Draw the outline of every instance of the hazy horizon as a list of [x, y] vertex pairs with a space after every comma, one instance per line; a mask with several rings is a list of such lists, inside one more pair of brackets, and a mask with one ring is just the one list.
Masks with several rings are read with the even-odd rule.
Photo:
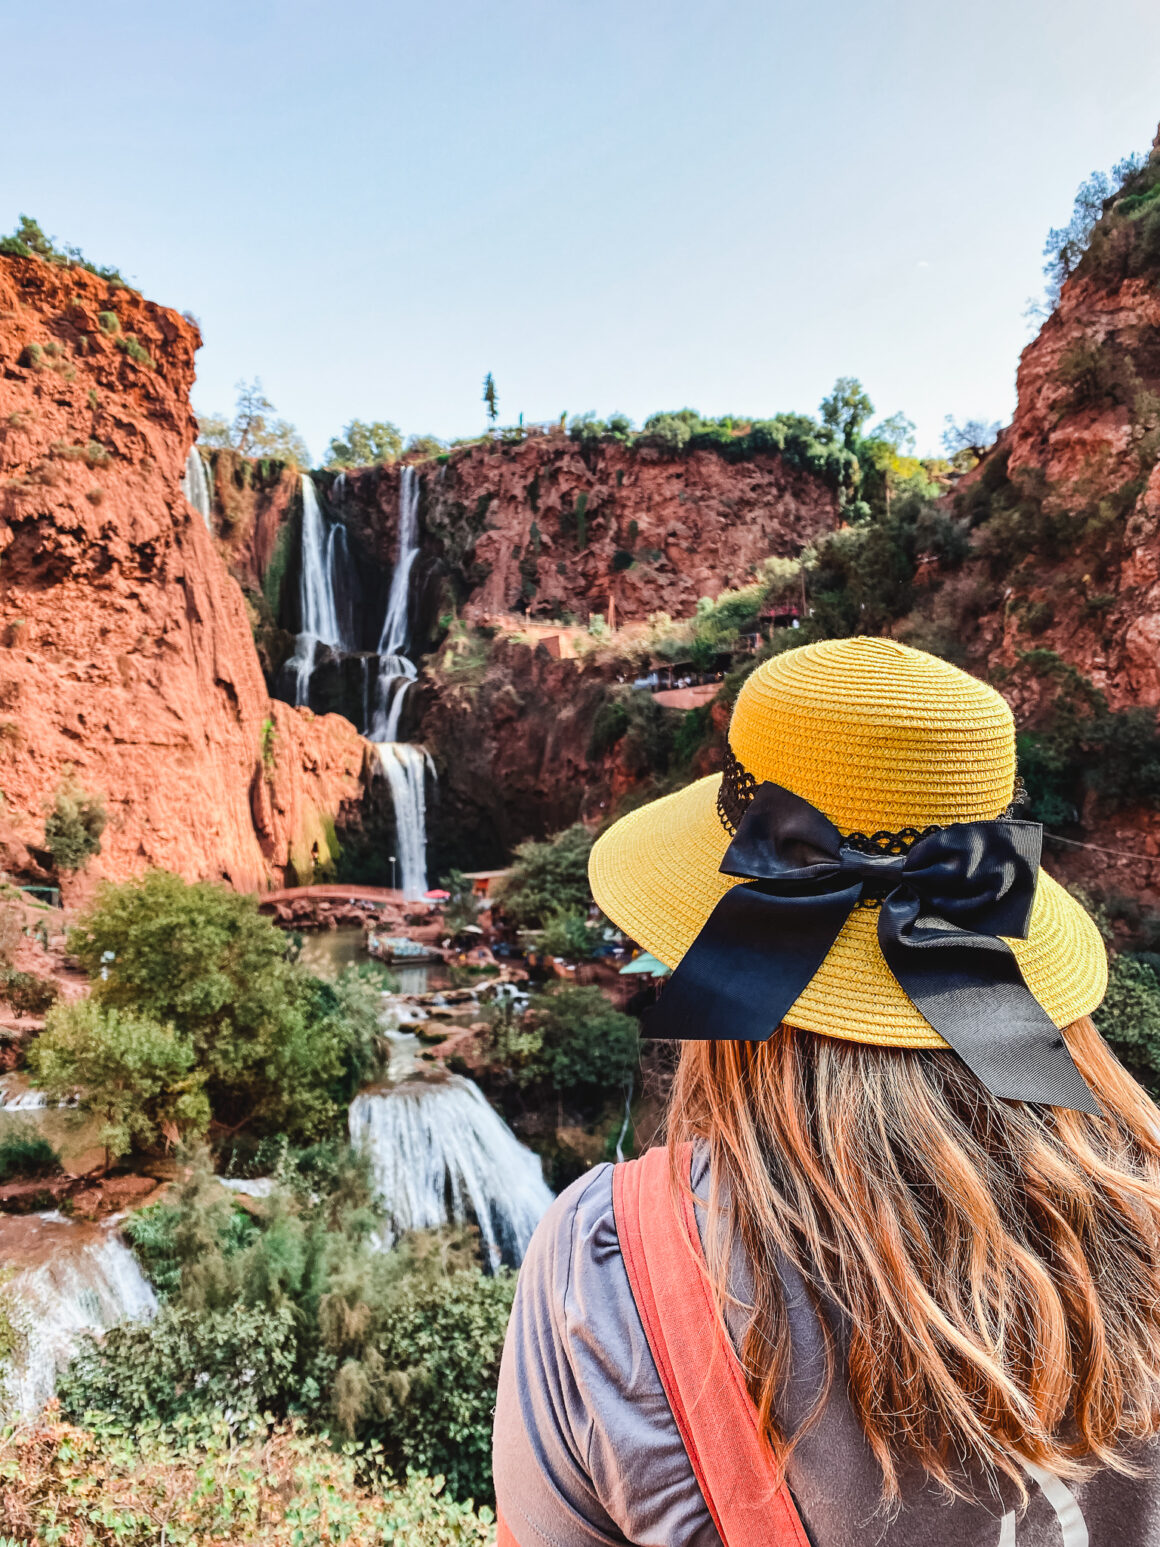
[[259, 1], [242, 12], [212, 0], [193, 13], [130, 3], [58, 5], [50, 39], [38, 11], [0, 0], [11, 80], [25, 81], [21, 110], [8, 112], [0, 168], [0, 231], [11, 231], [22, 211], [97, 262], [115, 264], [152, 299], [197, 315], [205, 338], [193, 400], [200, 412], [229, 412], [237, 379], [259, 377], [279, 412], [300, 428], [315, 459], [349, 418], [394, 420], [405, 432], [460, 436], [483, 429], [482, 377], [495, 373], [502, 423], [622, 410], [639, 422], [653, 411], [691, 406], [707, 414], [813, 411], [838, 374], [859, 376], [882, 417], [901, 410], [917, 423], [919, 450], [936, 452], [944, 416], [1009, 418], [1018, 356], [1031, 335], [1024, 306], [1042, 291], [1042, 244], [1049, 226], [1065, 224], [1080, 180], [1151, 143], [1160, 113], [1160, 7], [1108, 0], [1093, 40], [1090, 10], [1074, 1], [1004, 6], [985, 0], [965, 19], [907, 0], [869, 12], [845, 0], [820, 13], [744, 0], [724, 18], [687, 3], [446, 4], [440, 7]]

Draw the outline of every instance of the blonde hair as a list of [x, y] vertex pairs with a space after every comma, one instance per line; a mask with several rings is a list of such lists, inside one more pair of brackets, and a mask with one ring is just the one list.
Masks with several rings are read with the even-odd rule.
[[[1064, 1032], [1077, 1064], [1101, 1104], [1101, 1116], [998, 1100], [949, 1051], [879, 1048], [780, 1027], [767, 1042], [684, 1043], [669, 1108], [668, 1136], [675, 1177], [678, 1146], [690, 1139], [706, 1142], [710, 1155], [707, 1263], [723, 1315], [728, 1300], [730, 1255], [740, 1243], [753, 1270], [753, 1302], [740, 1355], [764, 1432], [782, 1461], [823, 1408], [838, 1362], [834, 1312], [845, 1329], [849, 1396], [882, 1473], [884, 1500], [899, 1501], [899, 1467], [913, 1461], [953, 1495], [971, 1496], [979, 1478], [1005, 1474], [1024, 1497], [1024, 1459], [1067, 1478], [1101, 1463], [1132, 1474], [1125, 1444], [1160, 1431], [1160, 1112], [1114, 1059], [1086, 1016]], [[825, 1386], [805, 1423], [793, 1434], [781, 1432], [775, 1400], [789, 1373], [791, 1351], [778, 1254], [801, 1274], [826, 1338]]]

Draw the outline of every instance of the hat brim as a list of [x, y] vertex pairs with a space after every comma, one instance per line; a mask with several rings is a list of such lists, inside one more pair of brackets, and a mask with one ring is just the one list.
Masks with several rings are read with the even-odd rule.
[[[589, 870], [593, 896], [606, 915], [638, 944], [671, 968], [676, 967], [724, 893], [738, 881], [720, 874], [719, 867], [731, 840], [715, 809], [721, 775], [712, 775], [625, 816], [599, 838], [592, 851]], [[805, 1030], [875, 1045], [921, 1048], [947, 1046], [911, 1002], [885, 963], [877, 939], [877, 910], [854, 909], [818, 972], [785, 1016], [786, 1023]], [[1099, 931], [1087, 912], [1041, 868], [1028, 939], [1009, 941], [1030, 990], [1057, 1026], [1064, 1026], [1095, 1009], [1103, 998], [1107, 981], [1107, 956]]]

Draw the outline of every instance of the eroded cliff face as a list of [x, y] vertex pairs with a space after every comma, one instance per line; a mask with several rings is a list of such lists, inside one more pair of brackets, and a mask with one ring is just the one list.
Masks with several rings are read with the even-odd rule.
[[189, 877], [218, 877], [246, 890], [281, 881], [290, 865], [308, 868], [313, 850], [326, 859], [336, 816], [359, 796], [363, 745], [351, 726], [335, 717], [317, 719], [269, 701], [242, 596], [179, 485], [196, 426], [188, 403], [199, 332], [181, 316], [75, 267], [58, 267], [32, 258], [0, 257], [0, 787], [0, 866], [25, 875], [44, 870], [44, 815], [63, 776], [71, 772], [86, 791], [103, 795], [110, 815], [101, 850], [79, 887], [102, 876], [120, 879], [157, 864]]
[[[975, 557], [935, 607], [956, 618], [970, 668], [996, 682], [1012, 704], [1021, 727], [1035, 731], [1068, 709], [1083, 713], [1086, 689], [1068, 669], [1097, 689], [1111, 711], [1155, 711], [1160, 704], [1160, 272], [1160, 222], [1152, 231], [1112, 205], [1097, 228], [1088, 255], [1064, 286], [1058, 306], [1020, 358], [1015, 419], [959, 496], [959, 506], [975, 521]], [[1120, 891], [1153, 906], [1160, 904], [1160, 815], [1151, 804], [1110, 803], [1090, 789], [1079, 811], [1081, 849], [1050, 838], [1046, 849], [1055, 870], [1105, 892]], [[1149, 166], [1140, 177], [1159, 208], [1160, 135]], [[1091, 754], [1097, 760], [1118, 755], [1103, 748]]]
[[[412, 614], [418, 647], [427, 648], [439, 638], [438, 617], [455, 607], [468, 622], [511, 613], [586, 621], [595, 613], [626, 623], [659, 612], [688, 617], [700, 599], [751, 579], [757, 565], [772, 554], [790, 555], [839, 522], [838, 496], [824, 481], [770, 453], [732, 460], [714, 451], [675, 453], [606, 441], [585, 445], [560, 432], [530, 434], [520, 442], [490, 441], [418, 463], [422, 548], [413, 577]], [[262, 591], [276, 621], [291, 632], [297, 623], [296, 482], [289, 475], [225, 454], [214, 454], [215, 528], [234, 574], [249, 592]], [[398, 464], [314, 477], [330, 513], [342, 520], [368, 586], [367, 605], [381, 607], [396, 550], [401, 468]]]
[[462, 567], [469, 587], [463, 614], [469, 618], [526, 609], [532, 616], [573, 615], [583, 622], [594, 612], [628, 623], [662, 610], [675, 618], [692, 614], [699, 599], [747, 582], [760, 562], [772, 554], [794, 555], [812, 538], [838, 524], [836, 493], [815, 476], [792, 468], [779, 456], [762, 454], [732, 462], [713, 450], [676, 454], [644, 446], [628, 448], [606, 440], [587, 446], [560, 433], [532, 437], [519, 444], [475, 447], [451, 460], [444, 474], [429, 484], [426, 529], [440, 538], [449, 561]]

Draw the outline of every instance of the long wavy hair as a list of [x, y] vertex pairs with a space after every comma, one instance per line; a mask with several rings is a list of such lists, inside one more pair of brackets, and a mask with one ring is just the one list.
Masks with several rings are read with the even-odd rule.
[[[898, 1503], [900, 1467], [916, 1462], [952, 1495], [971, 1496], [1004, 1473], [1025, 1498], [1022, 1460], [1072, 1478], [1101, 1463], [1132, 1475], [1131, 1443], [1160, 1431], [1160, 1112], [1113, 1057], [1087, 1017], [1064, 1031], [1069, 1047], [1103, 1111], [1099, 1116], [994, 1099], [950, 1051], [881, 1049], [780, 1027], [768, 1041], [684, 1043], [667, 1119], [675, 1186], [679, 1145], [692, 1138], [709, 1145], [707, 1266], [723, 1316], [730, 1299], [730, 1260], [740, 1243], [752, 1268], [753, 1300], [740, 1354], [764, 1433], [782, 1462], [822, 1410], [844, 1349], [849, 1395], [882, 1474], [884, 1503]], [[826, 1337], [826, 1378], [810, 1416], [793, 1434], [780, 1427], [776, 1396], [789, 1375], [790, 1347], [779, 1254], [801, 1274]]]

